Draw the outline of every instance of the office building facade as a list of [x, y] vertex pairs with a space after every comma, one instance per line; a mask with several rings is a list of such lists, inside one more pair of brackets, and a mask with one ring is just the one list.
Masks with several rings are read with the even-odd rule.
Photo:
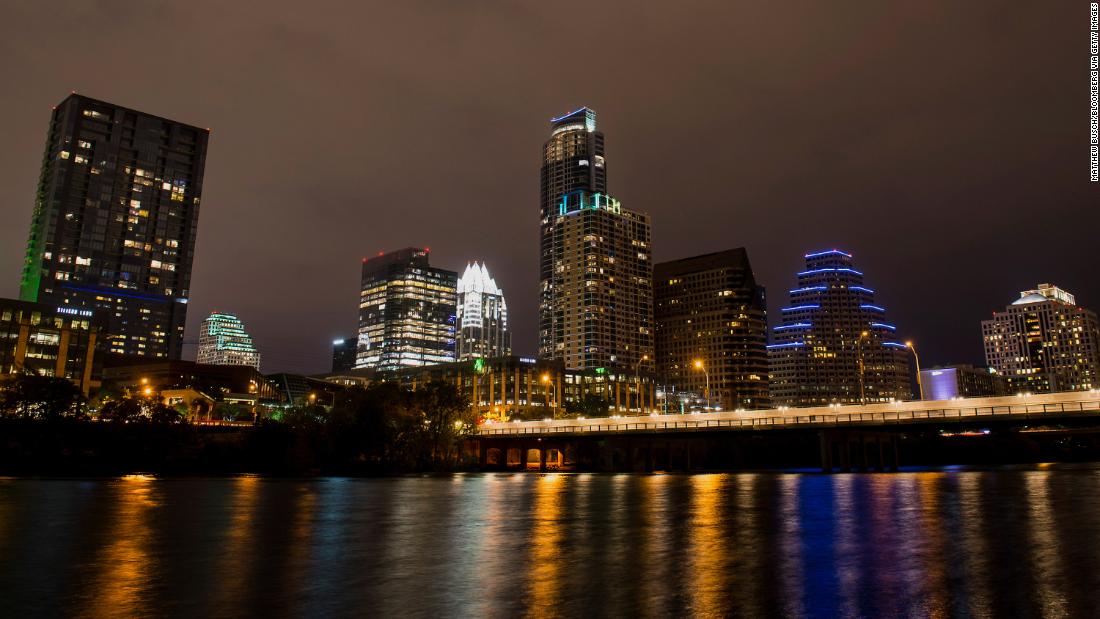
[[1038, 393], [1095, 389], [1100, 387], [1100, 333], [1096, 313], [1077, 305], [1074, 296], [1052, 284], [1041, 284], [1035, 289], [1021, 292], [1020, 297], [1001, 312], [994, 312], [993, 317], [982, 322], [982, 332], [987, 364], [1006, 377], [1013, 391]]
[[409, 389], [416, 389], [433, 381], [442, 381], [456, 386], [480, 417], [491, 420], [528, 419], [568, 416], [640, 415], [659, 411], [654, 377], [647, 373], [637, 375], [627, 371], [618, 371], [601, 368], [585, 370], [567, 369], [562, 362], [524, 357], [507, 356], [488, 359], [483, 358], [395, 370], [377, 371], [359, 369], [328, 375], [325, 379], [339, 386], [365, 386], [379, 382], [396, 382]]
[[175, 359], [181, 355], [209, 131], [75, 94], [62, 101], [53, 111], [40, 174], [19, 297], [54, 307], [66, 306], [93, 310], [104, 322], [106, 352]]
[[456, 304], [457, 310], [456, 359], [461, 361], [478, 358], [501, 357], [511, 355], [511, 340], [508, 325], [507, 305], [501, 289], [490, 275], [485, 265], [475, 262], [468, 265], [457, 283]]
[[100, 384], [102, 360], [99, 351], [102, 341], [102, 321], [89, 309], [63, 306], [55, 307], [44, 304], [11, 299], [0, 299], [0, 376], [26, 373], [70, 379], [87, 396]]
[[408, 248], [363, 260], [359, 328], [356, 367], [386, 370], [454, 361], [455, 339], [457, 273], [429, 265], [429, 249]]
[[910, 352], [905, 344], [898, 340], [896, 326], [886, 322], [886, 309], [874, 303], [874, 291], [864, 285], [863, 273], [854, 268], [851, 254], [834, 249], [804, 255], [805, 269], [797, 274], [798, 286], [790, 291], [790, 305], [781, 309], [781, 323], [772, 329], [772, 344], [768, 345], [770, 383], [769, 390], [773, 404], [779, 406], [818, 406], [832, 404], [877, 403], [911, 399], [913, 393], [910, 384]]
[[713, 405], [725, 410], [768, 408], [767, 312], [764, 288], [757, 284], [745, 248], [738, 248], [657, 264], [654, 269], [656, 343], [656, 373], [662, 383], [703, 395]]
[[539, 357], [562, 361], [567, 368], [632, 367], [645, 358], [653, 359], [653, 293], [650, 224], [648, 215], [624, 209], [619, 201], [608, 195], [603, 135], [596, 131], [596, 113], [586, 107], [551, 121], [551, 137], [544, 145], [541, 178]]
[[214, 312], [201, 323], [197, 357], [197, 363], [212, 365], [244, 365], [259, 369], [261, 357], [251, 337], [247, 332], [242, 321], [234, 313]]

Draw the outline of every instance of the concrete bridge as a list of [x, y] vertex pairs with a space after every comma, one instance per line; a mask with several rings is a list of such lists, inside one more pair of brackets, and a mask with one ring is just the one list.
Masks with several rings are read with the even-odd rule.
[[715, 462], [736, 465], [754, 450], [785, 449], [792, 465], [809, 464], [808, 444], [813, 442], [813, 462], [825, 471], [861, 469], [872, 470], [896, 469], [899, 463], [899, 443], [906, 436], [932, 432], [948, 436], [980, 436], [991, 428], [1018, 430], [1040, 426], [1070, 423], [1088, 432], [1100, 422], [1100, 391], [1032, 395], [809, 408], [679, 414], [495, 423], [481, 425], [471, 443], [483, 468], [510, 468], [542, 470], [579, 468], [601, 470], [689, 470], [710, 466]]

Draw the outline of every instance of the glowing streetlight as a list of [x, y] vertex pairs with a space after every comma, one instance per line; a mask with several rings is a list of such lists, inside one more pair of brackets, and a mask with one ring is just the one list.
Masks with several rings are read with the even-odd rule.
[[866, 404], [865, 395], [865, 365], [862, 347], [863, 340], [869, 336], [869, 331], [862, 331], [857, 341], [857, 358], [859, 375], [860, 397], [861, 406]]
[[[541, 382], [546, 385], [546, 406], [550, 408], [550, 394], [551, 390], [556, 390], [556, 386], [549, 373], [543, 373], [540, 378]], [[555, 404], [554, 408], [556, 409], [557, 399], [555, 396]]]
[[709, 388], [709, 374], [702, 360], [700, 359], [695, 359], [693, 363], [694, 368], [703, 372], [705, 377], [705, 396], [707, 409], [709, 410], [711, 406]]
[[906, 341], [905, 346], [913, 353], [916, 366], [916, 373], [918, 386], [918, 390], [920, 398], [923, 402], [924, 397], [923, 392], [923, 387], [921, 379], [921, 374], [919, 356], [914, 346], [912, 341]]

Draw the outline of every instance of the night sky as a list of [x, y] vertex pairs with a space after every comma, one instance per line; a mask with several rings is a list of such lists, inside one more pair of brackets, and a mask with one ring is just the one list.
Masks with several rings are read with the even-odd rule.
[[606, 137], [609, 190], [629, 208], [651, 213], [657, 261], [745, 245], [776, 322], [806, 251], [837, 247], [849, 250], [903, 337], [915, 339], [924, 363], [983, 362], [979, 322], [1039, 282], [1053, 282], [1077, 295], [1078, 303], [1100, 311], [1100, 280], [1097, 276], [1100, 185], [1088, 182], [1088, 3], [1083, 1], [846, 2], [517, 2], [436, 0], [362, 3], [294, 2], [208, 2], [48, 2], [8, 0], [0, 20], [0, 109], [6, 143], [0, 150], [0, 295], [15, 297], [51, 107], [72, 91], [211, 129], [184, 356], [193, 357], [198, 324], [213, 309], [239, 313], [262, 350], [264, 371], [326, 372], [332, 338], [355, 333], [361, 257], [412, 245], [431, 247], [433, 264], [461, 271], [468, 260], [484, 260], [507, 295], [516, 353], [533, 354], [536, 340], [539, 164], [550, 118], [584, 105], [594, 108]]

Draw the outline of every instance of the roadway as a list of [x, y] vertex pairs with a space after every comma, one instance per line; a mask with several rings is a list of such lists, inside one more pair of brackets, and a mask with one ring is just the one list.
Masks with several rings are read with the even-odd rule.
[[476, 431], [477, 436], [486, 438], [516, 436], [554, 436], [682, 432], [724, 430], [768, 430], [772, 429], [853, 426], [883, 426], [933, 422], [966, 422], [1017, 419], [1053, 420], [1071, 417], [1100, 416], [1100, 390], [983, 398], [959, 398], [951, 400], [898, 402], [877, 404], [741, 411], [702, 412], [679, 414], [653, 414], [641, 416], [620, 416], [533, 421], [485, 422]]

